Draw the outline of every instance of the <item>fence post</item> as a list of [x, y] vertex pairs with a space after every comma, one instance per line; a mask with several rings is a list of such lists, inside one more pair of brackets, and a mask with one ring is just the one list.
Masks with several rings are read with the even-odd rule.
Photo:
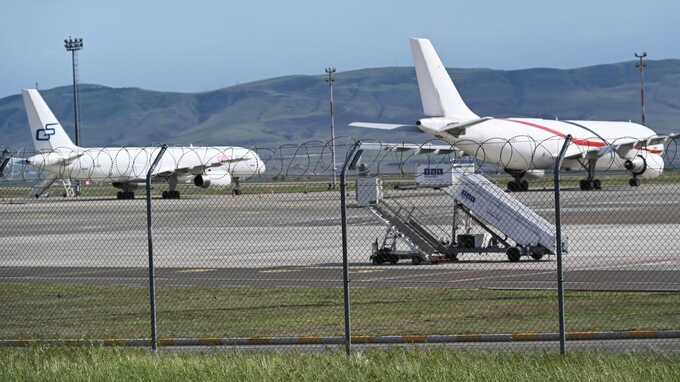
[[563, 273], [562, 262], [562, 246], [561, 229], [560, 186], [560, 168], [568, 147], [572, 139], [572, 135], [567, 135], [563, 145], [558, 156], [555, 160], [554, 167], [554, 182], [555, 204], [556, 253], [557, 261], [557, 276], [559, 323], [559, 332], [560, 354], [566, 354], [566, 339], [565, 322], [564, 299]]
[[345, 349], [348, 356], [351, 354], [351, 332], [350, 311], [349, 268], [347, 243], [346, 192], [346, 172], [350, 163], [352, 163], [356, 152], [361, 143], [358, 140], [347, 155], [340, 175], [340, 191], [341, 213], [342, 242], [343, 262], [343, 288], [344, 310]]
[[151, 190], [151, 176], [161, 159], [167, 149], [167, 145], [163, 144], [160, 149], [156, 157], [150, 167], [146, 175], [146, 202], [147, 224], [148, 250], [149, 291], [151, 319], [151, 346], [153, 352], [157, 352], [158, 348], [157, 325], [155, 287], [155, 271], [153, 257], [152, 232]]

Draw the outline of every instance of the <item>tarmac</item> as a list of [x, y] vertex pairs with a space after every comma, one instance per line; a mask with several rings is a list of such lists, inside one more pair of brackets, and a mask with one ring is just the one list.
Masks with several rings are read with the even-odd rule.
[[[230, 287], [340, 287], [342, 278], [342, 255], [338, 192], [189, 196], [180, 200], [153, 199], [153, 247], [159, 285]], [[0, 199], [0, 282], [54, 282], [111, 285], [145, 285], [148, 260], [145, 202], [138, 193], [138, 200], [92, 199]], [[680, 291], [680, 250], [674, 241], [680, 231], [680, 185], [644, 185], [639, 188], [611, 187], [601, 191], [586, 192], [567, 190], [562, 193], [562, 220], [569, 243], [564, 262], [566, 287], [573, 290]], [[369, 263], [372, 241], [382, 239], [386, 227], [366, 209], [350, 204], [348, 211], [348, 251], [353, 287], [425, 287], [527, 289], [553, 289], [556, 285], [556, 261], [553, 255], [538, 261], [524, 259], [518, 263], [508, 263], [504, 254], [463, 254], [457, 263], [412, 266], [408, 261], [395, 265], [374, 266]], [[450, 229], [452, 200], [435, 190], [386, 191], [386, 197], [416, 208], [429, 228], [446, 233]], [[532, 191], [513, 195], [550, 221], [554, 218], [552, 191]]]

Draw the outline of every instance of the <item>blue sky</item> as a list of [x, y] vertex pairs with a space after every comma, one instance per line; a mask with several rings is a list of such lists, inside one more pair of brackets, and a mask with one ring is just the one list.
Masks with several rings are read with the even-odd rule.
[[116, 86], [132, 86], [158, 90], [201, 91], [282, 75], [322, 73], [325, 66], [333, 64], [341, 71], [369, 67], [411, 65], [407, 39], [412, 36], [431, 38], [448, 67], [486, 67], [504, 69], [535, 67], [567, 68], [630, 60], [634, 51], [646, 50], [653, 59], [680, 58], [680, 0], [620, 1], [577, 0], [565, 1], [388, 1], [384, 0], [364, 1], [258, 1], [91, 1], [9, 0], [0, 5], [0, 97], [17, 93], [22, 87], [32, 87], [37, 81], [42, 89], [70, 83], [70, 61], [63, 47], [63, 39], [70, 34], [85, 38], [85, 47], [81, 54], [81, 81]]

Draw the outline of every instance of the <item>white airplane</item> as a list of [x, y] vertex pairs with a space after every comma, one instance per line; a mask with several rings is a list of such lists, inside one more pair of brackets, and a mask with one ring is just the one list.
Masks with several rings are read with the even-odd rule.
[[[71, 179], [80, 180], [105, 179], [121, 190], [117, 195], [117, 199], [133, 199], [135, 189], [143, 185], [149, 168], [159, 152], [160, 147], [128, 147], [82, 148], [74, 145], [37, 90], [28, 88], [22, 92], [36, 154], [27, 158], [25, 162], [47, 175], [45, 179], [33, 187], [32, 195], [38, 197], [58, 179]], [[151, 182], [167, 182], [170, 190], [162, 192], [163, 198], [176, 199], [181, 196], [176, 189], [178, 183], [192, 183], [198, 187], [225, 186], [251, 176], [261, 174], [265, 171], [265, 165], [254, 151], [239, 147], [188, 147], [169, 147], [162, 157], [152, 175]]]
[[416, 75], [425, 117], [412, 124], [394, 124], [355, 122], [349, 126], [390, 130], [400, 130], [424, 132], [445, 141], [466, 154], [482, 161], [498, 165], [515, 178], [507, 184], [510, 191], [526, 191], [529, 187], [527, 178], [534, 175], [542, 175], [543, 171], [552, 168], [567, 135], [572, 135], [572, 143], [568, 148], [562, 168], [567, 170], [584, 168], [588, 176], [579, 183], [582, 190], [601, 189], [601, 183], [595, 176], [595, 170], [615, 169], [626, 170], [631, 174], [630, 186], [640, 186], [640, 178], [653, 178], [661, 175], [664, 168], [663, 154], [667, 143], [671, 140], [678, 138], [678, 134], [660, 136], [646, 126], [632, 122], [553, 120], [531, 118], [504, 118], [480, 117], [468, 108], [457, 90], [430, 41], [426, 39], [411, 39], [410, 44], [415, 65]]

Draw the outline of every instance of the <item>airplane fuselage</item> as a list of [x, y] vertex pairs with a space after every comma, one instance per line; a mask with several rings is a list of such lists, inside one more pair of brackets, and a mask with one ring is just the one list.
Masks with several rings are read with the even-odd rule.
[[[96, 179], [110, 181], [114, 183], [138, 183], [144, 180], [152, 163], [161, 149], [157, 147], [125, 147], [121, 148], [101, 148], [57, 149], [50, 153], [38, 154], [29, 158], [28, 162], [39, 170], [44, 170], [52, 174], [62, 177], [79, 180]], [[227, 176], [245, 178], [263, 173], [266, 168], [255, 152], [241, 147], [168, 147], [157, 166], [157, 170], [181, 168], [197, 163], [208, 163], [222, 160], [225, 164], [205, 170], [217, 174], [221, 173]], [[51, 156], [61, 159], [70, 155], [78, 157], [63, 164], [52, 164]], [[199, 175], [204, 171], [196, 171], [183, 175], [179, 182], [190, 182], [194, 176]]]
[[[484, 162], [497, 163], [504, 168], [511, 170], [551, 169], [567, 135], [572, 135], [571, 151], [578, 150], [583, 152], [625, 142], [642, 140], [657, 136], [655, 132], [645, 126], [631, 122], [589, 121], [568, 121], [531, 118], [492, 118], [467, 128], [461, 135], [455, 135], [445, 131], [430, 130], [420, 125], [421, 130], [445, 140], [470, 156]], [[613, 153], [597, 158], [597, 169], [624, 169], [624, 160]], [[644, 147], [645, 154], [663, 154], [664, 144]], [[564, 168], [580, 168], [581, 164], [574, 160], [564, 162]]]

